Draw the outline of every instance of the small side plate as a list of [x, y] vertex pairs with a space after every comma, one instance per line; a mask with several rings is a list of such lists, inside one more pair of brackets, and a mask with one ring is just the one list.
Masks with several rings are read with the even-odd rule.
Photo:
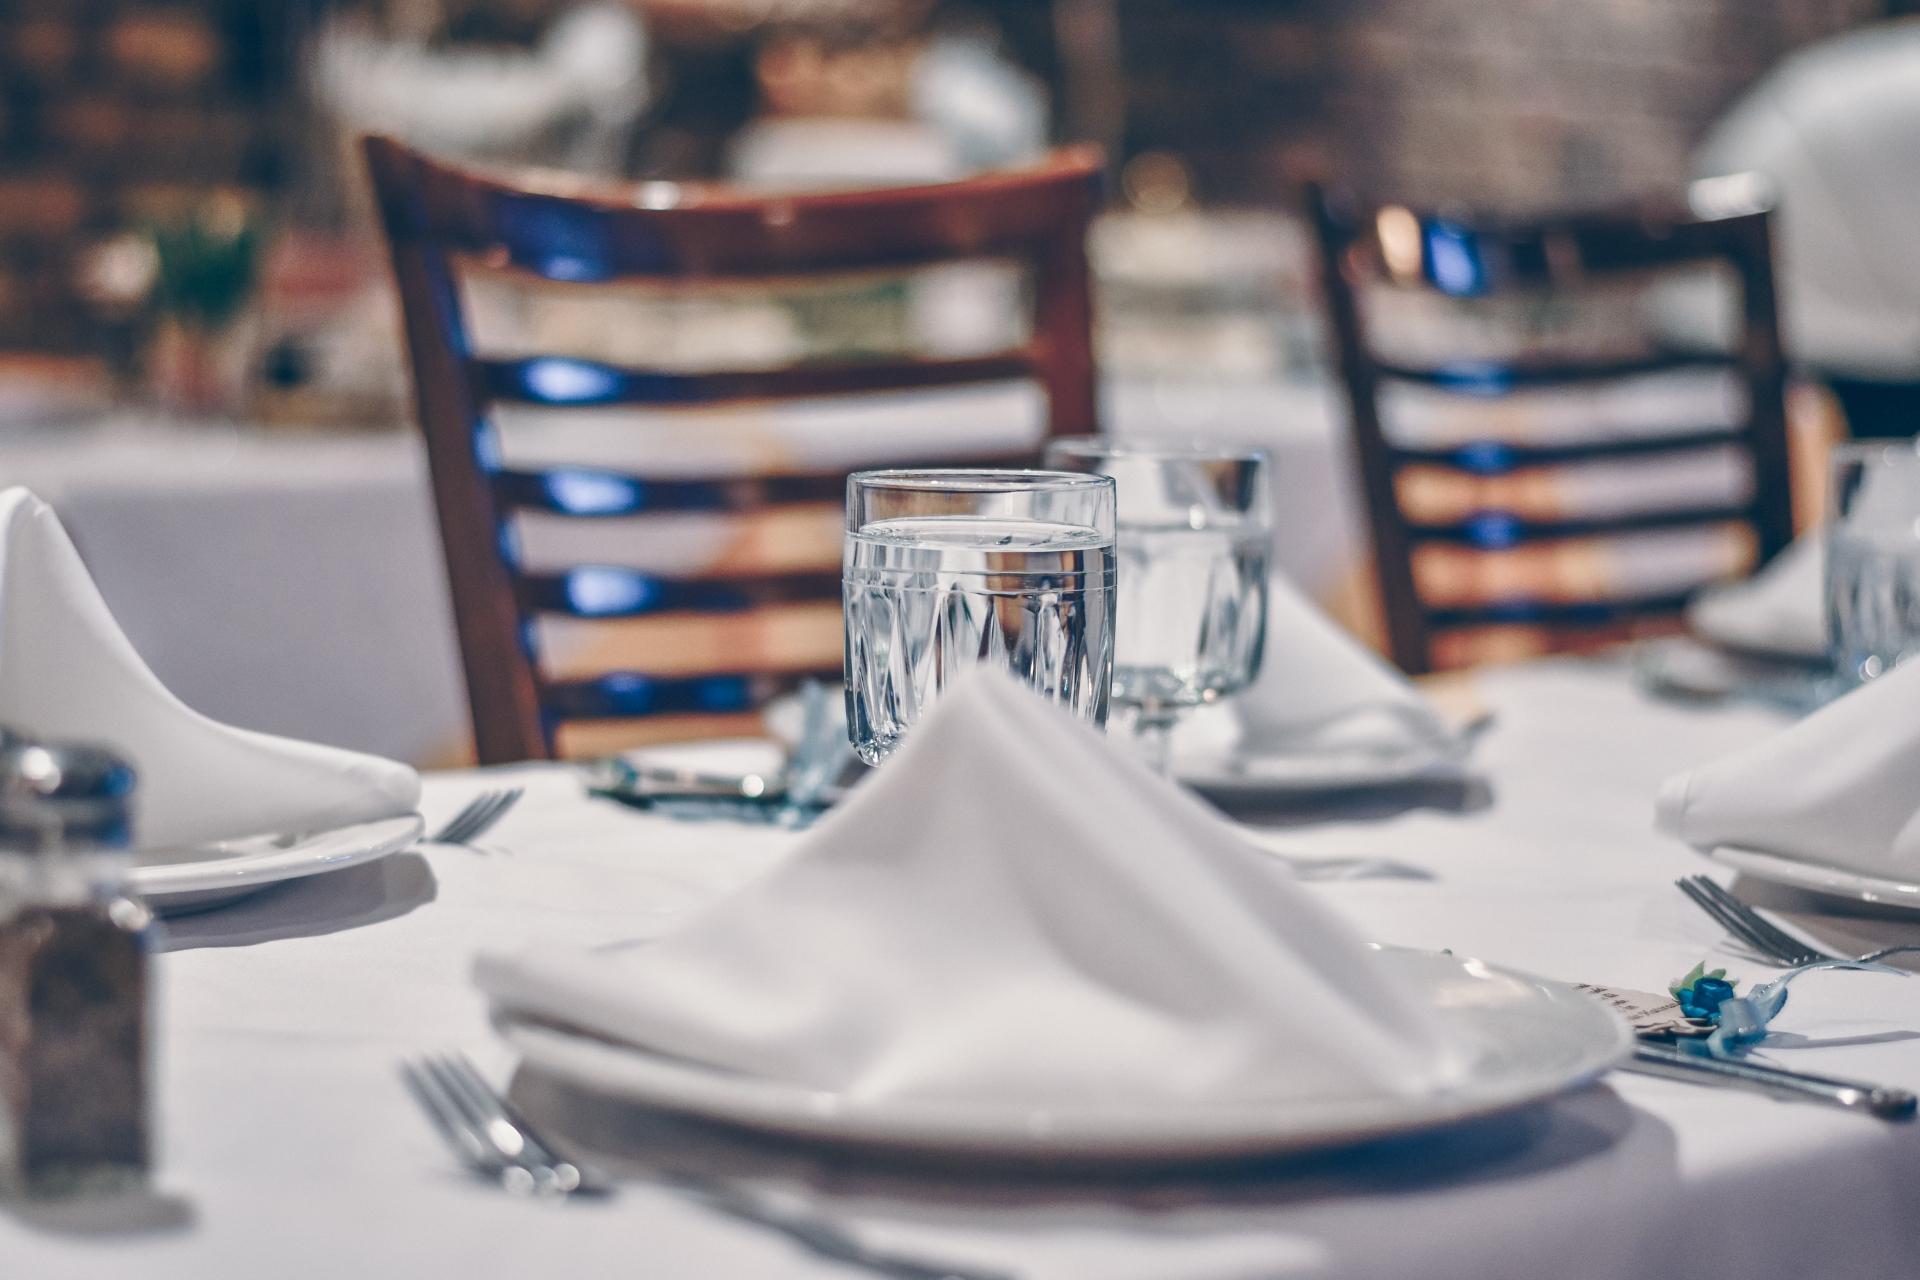
[[219, 906], [284, 881], [331, 872], [379, 859], [417, 842], [425, 829], [422, 817], [416, 813], [314, 833], [257, 837], [183, 849], [140, 850], [129, 881], [133, 892], [163, 913], [178, 914]]

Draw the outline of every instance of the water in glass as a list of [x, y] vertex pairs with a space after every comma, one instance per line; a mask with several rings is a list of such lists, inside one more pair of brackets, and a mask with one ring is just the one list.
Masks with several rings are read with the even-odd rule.
[[862, 759], [878, 764], [948, 681], [965, 668], [985, 664], [1006, 670], [1031, 688], [1095, 724], [1104, 723], [1113, 671], [1114, 538], [1098, 529], [1080, 525], [986, 516], [929, 516], [875, 521], [846, 537], [844, 580], [849, 735]]
[[1129, 523], [1123, 519], [1118, 527], [1117, 548], [1119, 566], [1114, 698], [1117, 703], [1144, 708], [1182, 708], [1209, 702], [1243, 689], [1259, 669], [1265, 630], [1270, 533], [1264, 526], [1241, 521], [1215, 525]]

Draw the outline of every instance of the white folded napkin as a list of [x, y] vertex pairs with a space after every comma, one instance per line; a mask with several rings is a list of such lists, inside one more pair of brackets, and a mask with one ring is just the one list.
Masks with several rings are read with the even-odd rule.
[[552, 1022], [715, 1067], [867, 1099], [1101, 1106], [1419, 1095], [1458, 1079], [1464, 1059], [1421, 998], [1399, 987], [1344, 924], [1222, 819], [1096, 733], [997, 673], [981, 670], [959, 680], [884, 767], [806, 837], [787, 861], [656, 941], [482, 955], [475, 974], [499, 1016]]
[[120, 631], [54, 512], [26, 489], [0, 490], [0, 722], [34, 737], [104, 744], [127, 756], [139, 775], [135, 809], [135, 836], [142, 849], [183, 846], [268, 833], [316, 831], [408, 813], [417, 803], [420, 785], [415, 771], [392, 761], [224, 726], [189, 709], [163, 687]]
[[1356, 641], [1316, 607], [1281, 574], [1271, 578], [1264, 658], [1254, 685], [1228, 703], [1240, 729], [1236, 750], [1248, 755], [1285, 755], [1306, 752], [1350, 751], [1390, 754], [1426, 749], [1442, 760], [1464, 755], [1469, 742], [1398, 670]]
[[1824, 610], [1824, 536], [1817, 531], [1799, 537], [1750, 579], [1704, 591], [1689, 604], [1686, 617], [1691, 630], [1706, 639], [1733, 649], [1811, 660], [1825, 658], [1828, 648]]
[[1656, 802], [1660, 828], [1699, 848], [1731, 846], [1878, 875], [1920, 873], [1920, 662], [1909, 662], [1851, 692], [1777, 734], [1760, 739], [1719, 760], [1665, 781]]

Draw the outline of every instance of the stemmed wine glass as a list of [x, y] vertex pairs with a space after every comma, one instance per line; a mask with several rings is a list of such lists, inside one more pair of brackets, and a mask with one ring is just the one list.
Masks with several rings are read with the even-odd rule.
[[1831, 462], [1833, 488], [1825, 567], [1827, 626], [1836, 677], [1843, 689], [1878, 677], [1900, 662], [1920, 657], [1920, 443], [1870, 442], [1835, 446]]
[[1047, 466], [1111, 476], [1117, 485], [1116, 554], [1118, 567], [1113, 702], [1130, 714], [1133, 732], [1148, 760], [1163, 774], [1170, 769], [1170, 733], [1188, 709], [1220, 700], [1249, 686], [1259, 671], [1264, 646], [1272, 524], [1265, 455], [1257, 449], [1190, 440], [1076, 437], [1050, 441], [1045, 452]]

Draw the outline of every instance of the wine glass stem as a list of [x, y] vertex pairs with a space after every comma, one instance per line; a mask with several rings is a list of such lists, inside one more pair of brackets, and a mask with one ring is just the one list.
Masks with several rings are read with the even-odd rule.
[[1163, 776], [1170, 775], [1171, 733], [1177, 722], [1177, 713], [1170, 708], [1151, 706], [1142, 709], [1135, 718], [1134, 727], [1135, 738], [1146, 761], [1155, 772]]

